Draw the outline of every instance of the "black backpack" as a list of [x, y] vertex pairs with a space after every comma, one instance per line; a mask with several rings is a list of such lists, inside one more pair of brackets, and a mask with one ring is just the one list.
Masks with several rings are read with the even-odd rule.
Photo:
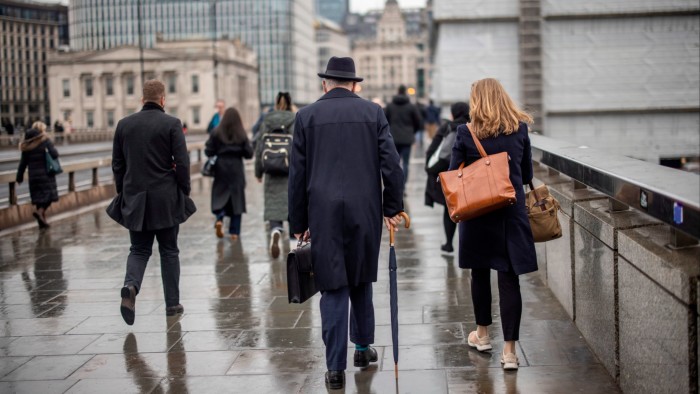
[[289, 162], [292, 146], [292, 135], [287, 133], [284, 125], [281, 125], [280, 128], [269, 131], [264, 134], [259, 142], [263, 144], [262, 149], [261, 158], [262, 168], [264, 173], [272, 175], [288, 175], [289, 171]]

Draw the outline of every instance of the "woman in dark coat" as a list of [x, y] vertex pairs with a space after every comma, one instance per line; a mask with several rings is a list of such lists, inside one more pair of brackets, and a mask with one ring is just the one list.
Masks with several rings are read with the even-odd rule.
[[503, 333], [505, 344], [501, 359], [504, 370], [516, 370], [519, 366], [514, 343], [518, 340], [522, 305], [518, 275], [536, 271], [537, 265], [533, 238], [526, 211], [523, 184], [530, 182], [533, 175], [530, 144], [527, 123], [533, 122], [531, 116], [519, 109], [513, 102], [497, 80], [489, 78], [473, 83], [470, 99], [470, 124], [458, 126], [450, 169], [456, 169], [463, 162], [468, 165], [481, 158], [470, 132], [476, 135], [488, 155], [508, 151], [509, 159], [510, 180], [516, 192], [516, 203], [511, 206], [459, 223], [459, 268], [470, 268], [472, 276], [471, 289], [477, 328], [468, 335], [468, 344], [480, 351], [490, 350], [491, 346], [487, 328], [492, 323], [490, 277], [490, 269], [498, 271], [499, 300]]
[[29, 186], [31, 201], [37, 208], [32, 214], [41, 228], [49, 227], [46, 216], [46, 211], [52, 203], [58, 201], [58, 194], [55, 175], [49, 175], [47, 169], [46, 152], [48, 151], [52, 158], [56, 159], [60, 156], [45, 131], [47, 126], [42, 122], [35, 122], [30, 130], [26, 131], [24, 139], [20, 144], [21, 157], [16, 177], [16, 181], [18, 184], [23, 182], [25, 169], [29, 168]]
[[453, 121], [446, 122], [440, 127], [426, 153], [426, 163], [427, 181], [425, 195], [425, 205], [432, 207], [436, 203], [444, 206], [443, 217], [443, 224], [446, 237], [446, 243], [440, 247], [444, 253], [452, 253], [454, 250], [452, 244], [457, 225], [451, 219], [445, 202], [445, 198], [440, 183], [436, 180], [440, 172], [431, 172], [428, 168], [428, 162], [432, 156], [440, 146], [444, 138], [451, 133], [455, 133], [458, 126], [465, 124], [469, 122], [469, 105], [464, 102], [458, 102], [451, 105], [451, 110]]
[[253, 157], [253, 151], [242, 123], [239, 112], [233, 108], [228, 108], [225, 112], [223, 118], [218, 126], [211, 134], [206, 144], [205, 153], [208, 157], [217, 156], [214, 172], [214, 179], [212, 189], [211, 206], [212, 212], [216, 217], [215, 227], [217, 237], [223, 238], [223, 222], [224, 216], [230, 217], [229, 234], [232, 240], [237, 240], [240, 234], [242, 214], [246, 212], [245, 191], [246, 184], [244, 170], [243, 158], [249, 159]]
[[269, 221], [270, 237], [269, 252], [274, 259], [280, 255], [280, 247], [279, 242], [283, 232], [283, 222], [288, 220], [288, 174], [269, 174], [263, 172], [262, 157], [266, 145], [262, 143], [266, 133], [276, 133], [293, 135], [295, 115], [292, 109], [292, 102], [290, 94], [285, 92], [279, 92], [276, 99], [275, 109], [263, 116], [260, 126], [260, 133], [256, 147], [255, 162], [255, 175], [259, 183], [263, 181], [264, 174], [264, 220]]

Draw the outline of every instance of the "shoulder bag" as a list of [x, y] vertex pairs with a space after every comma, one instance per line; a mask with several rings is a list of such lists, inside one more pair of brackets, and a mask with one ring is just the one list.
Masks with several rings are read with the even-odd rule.
[[212, 177], [214, 177], [215, 169], [215, 165], [218, 158], [218, 157], [219, 156], [216, 155], [209, 157], [202, 167], [201, 171], [200, 171], [203, 176]]
[[46, 150], [45, 148], [46, 168], [47, 173], [51, 176], [54, 176], [63, 172], [62, 168], [58, 159], [54, 159], [47, 148]]
[[509, 178], [509, 157], [506, 151], [491, 155], [487, 155], [475, 134], [469, 130], [481, 157], [476, 161], [465, 168], [463, 162], [457, 170], [443, 172], [439, 174], [440, 183], [443, 191], [451, 220], [457, 223], [474, 218], [507, 206], [512, 205], [516, 202], [515, 190]]
[[307, 243], [302, 246], [302, 240], [299, 240], [298, 246], [287, 255], [287, 273], [288, 295], [289, 303], [303, 303], [318, 292], [316, 287], [311, 254], [311, 243]]
[[528, 217], [533, 236], [534, 242], [544, 242], [562, 237], [562, 231], [558, 217], [559, 203], [549, 192], [545, 184], [534, 189], [533, 183], [529, 183], [530, 190], [526, 195], [526, 206], [528, 213]]

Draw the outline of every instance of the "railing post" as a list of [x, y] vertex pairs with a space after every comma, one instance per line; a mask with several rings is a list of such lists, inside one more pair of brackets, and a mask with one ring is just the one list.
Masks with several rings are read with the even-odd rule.
[[17, 201], [16, 184], [15, 182], [10, 182], [9, 185], [9, 203], [12, 207], [12, 205], [17, 205]]
[[76, 189], [75, 184], [75, 172], [69, 172], [68, 174], [69, 178], [68, 185], [68, 192], [75, 192]]
[[202, 149], [198, 149], [197, 152], [197, 159], [198, 163], [201, 162], [202, 162]]
[[98, 169], [97, 167], [92, 169], [92, 186], [94, 187], [98, 186], [99, 182], [98, 177]]
[[616, 212], [625, 211], [629, 209], [629, 206], [616, 200], [612, 198], [608, 198], [609, 204], [609, 211], [612, 212]]

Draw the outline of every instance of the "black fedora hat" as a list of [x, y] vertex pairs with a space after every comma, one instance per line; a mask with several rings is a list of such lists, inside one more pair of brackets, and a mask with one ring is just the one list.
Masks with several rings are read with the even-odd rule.
[[318, 73], [318, 77], [339, 80], [347, 80], [357, 82], [363, 81], [363, 78], [356, 76], [355, 71], [355, 65], [353, 59], [349, 57], [334, 57], [336, 56], [330, 58], [327, 65], [325, 73]]

